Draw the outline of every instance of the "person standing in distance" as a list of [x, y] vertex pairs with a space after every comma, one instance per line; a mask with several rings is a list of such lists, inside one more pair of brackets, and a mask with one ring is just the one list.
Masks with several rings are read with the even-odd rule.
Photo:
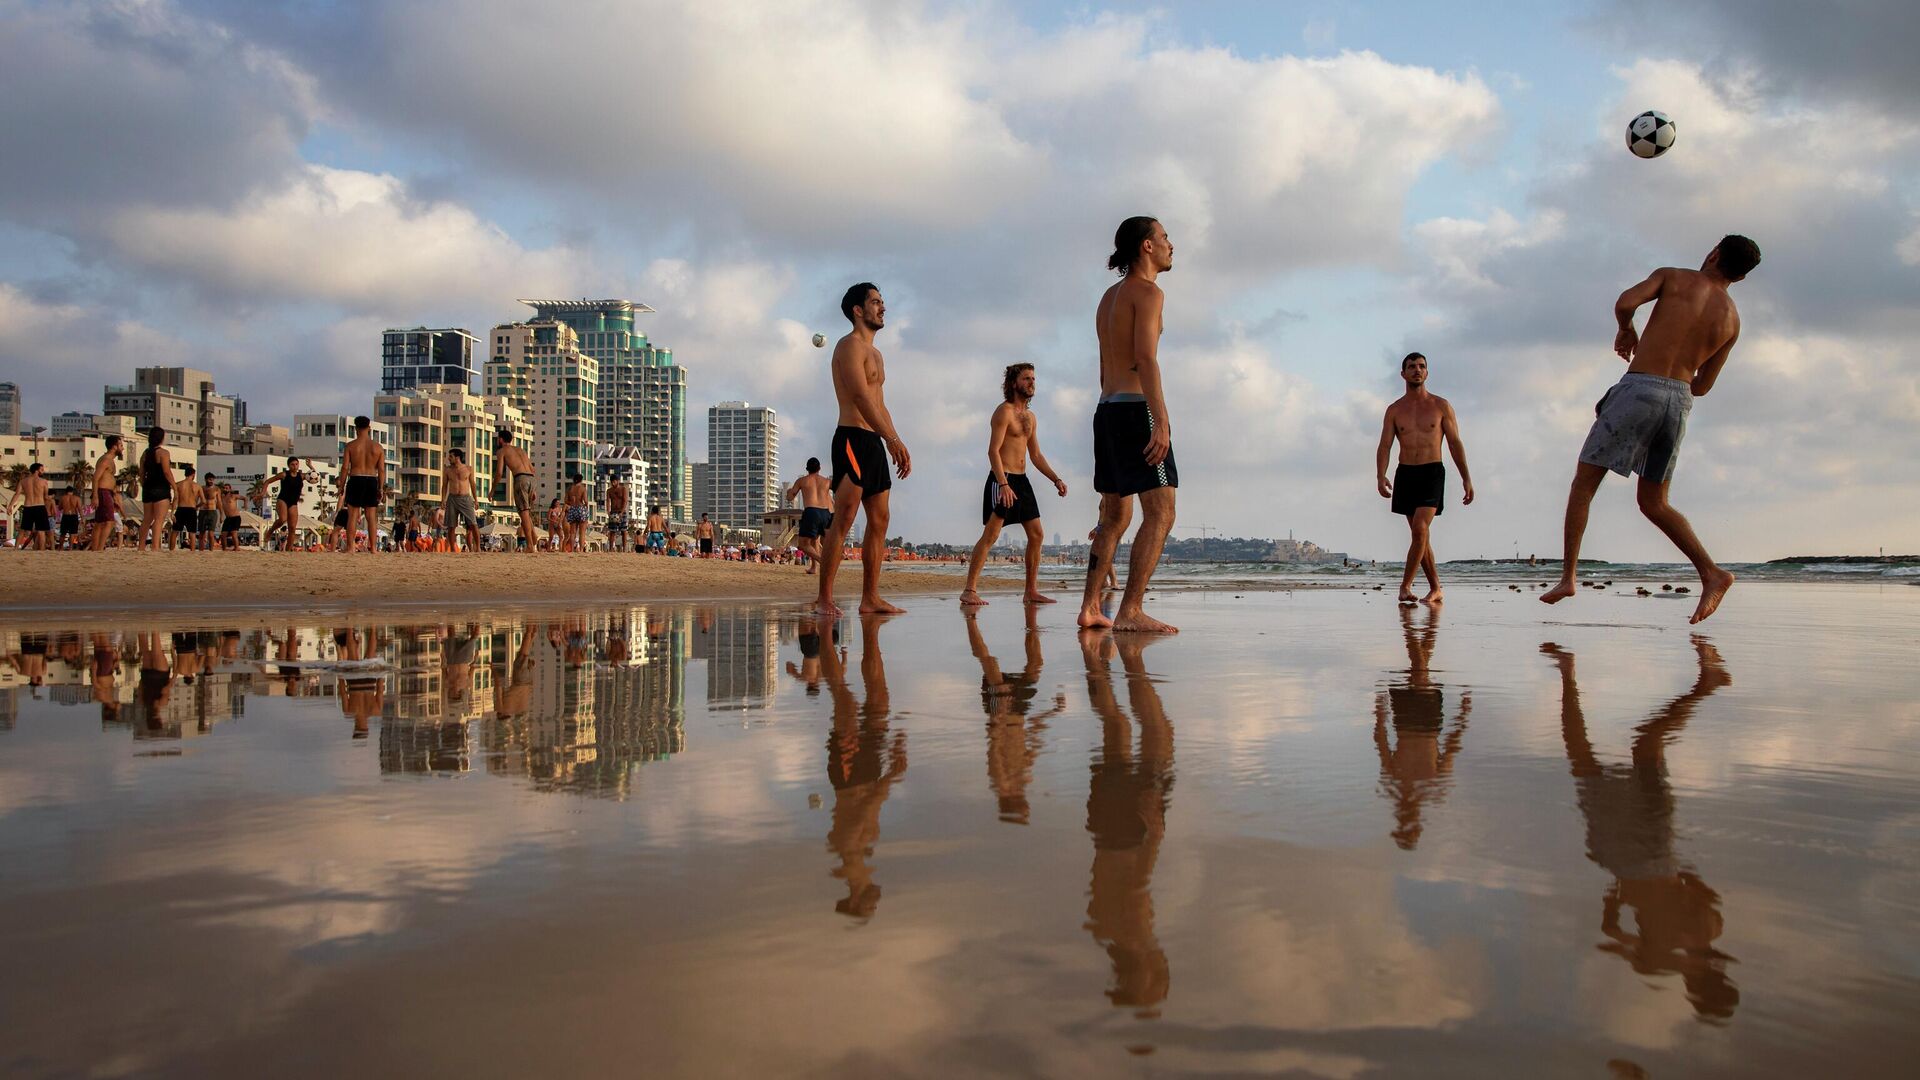
[[[1412, 538], [1398, 598], [1401, 604], [1416, 603], [1412, 588], [1415, 572], [1423, 569], [1430, 588], [1417, 602], [1439, 603], [1443, 597], [1429, 538], [1433, 519], [1443, 512], [1446, 471], [1441, 456], [1441, 443], [1445, 442], [1461, 475], [1464, 506], [1473, 503], [1474, 494], [1456, 417], [1450, 403], [1426, 390], [1428, 363], [1424, 355], [1414, 351], [1401, 360], [1400, 373], [1406, 388], [1404, 395], [1387, 408], [1376, 456], [1377, 492], [1390, 500], [1393, 513], [1407, 516]], [[1388, 453], [1396, 437], [1400, 444], [1399, 462], [1391, 482], [1386, 475]]]
[[[1618, 327], [1614, 351], [1631, 365], [1626, 374], [1596, 404], [1596, 419], [1582, 449], [1569, 496], [1564, 525], [1564, 554], [1561, 581], [1539, 599], [1552, 605], [1575, 593], [1578, 555], [1592, 499], [1607, 471], [1641, 474], [1636, 498], [1642, 513], [1686, 555], [1701, 576], [1702, 594], [1689, 623], [1697, 624], [1713, 614], [1736, 578], [1713, 561], [1684, 516], [1668, 503], [1668, 493], [1692, 400], [1710, 392], [1740, 333], [1740, 319], [1728, 290], [1762, 261], [1758, 245], [1744, 236], [1728, 234], [1715, 246], [1697, 271], [1664, 266], [1620, 295], [1614, 308]], [[1637, 308], [1655, 302], [1643, 340], [1632, 324]]]
[[364, 521], [368, 540], [368, 553], [378, 553], [380, 540], [379, 514], [384, 498], [384, 483], [386, 463], [385, 448], [371, 436], [371, 417], [361, 415], [354, 418], [355, 436], [344, 449], [345, 482], [344, 501], [348, 513], [345, 523], [345, 552], [353, 553], [358, 521]]
[[911, 455], [897, 433], [884, 400], [885, 360], [873, 341], [885, 322], [885, 305], [878, 288], [868, 281], [852, 285], [844, 295], [840, 307], [853, 329], [836, 343], [831, 368], [839, 415], [831, 449], [833, 518], [822, 544], [820, 584], [815, 610], [825, 615], [841, 612], [833, 600], [833, 589], [846, 538], [858, 513], [864, 509], [867, 518], [864, 536], [860, 613], [892, 614], [902, 610], [880, 598], [877, 585], [885, 555], [886, 531], [890, 520], [888, 458], [902, 480], [911, 473]]
[[494, 468], [491, 485], [505, 487], [501, 501], [512, 501], [520, 522], [520, 537], [523, 552], [533, 553], [538, 550], [534, 516], [537, 500], [534, 467], [525, 452], [513, 442], [513, 429], [503, 424], [495, 432]]
[[1067, 496], [1067, 484], [1051, 469], [1037, 443], [1037, 420], [1029, 406], [1037, 390], [1034, 365], [1023, 363], [1007, 366], [1003, 375], [1003, 400], [991, 416], [988, 455], [990, 470], [983, 499], [983, 531], [970, 556], [967, 579], [959, 600], [963, 607], [985, 606], [976, 589], [986, 557], [1005, 525], [1022, 525], [1027, 539], [1025, 603], [1048, 604], [1056, 602], [1038, 591], [1038, 571], [1044, 536], [1039, 505], [1024, 471], [1029, 454], [1038, 470], [1052, 481], [1061, 497]]
[[[1158, 219], [1141, 216], [1127, 218], [1118, 228], [1108, 266], [1123, 277], [1102, 296], [1095, 317], [1099, 344], [1101, 397], [1094, 416], [1095, 490], [1101, 495], [1099, 529], [1091, 551], [1078, 626], [1085, 628], [1110, 627], [1116, 631], [1176, 633], [1178, 629], [1143, 613], [1143, 597], [1174, 521], [1178, 475], [1171, 447], [1171, 424], [1165, 401], [1157, 351], [1163, 325], [1164, 294], [1157, 284], [1158, 274], [1171, 270], [1174, 247]], [[1100, 610], [1100, 586], [1131, 516], [1134, 496], [1140, 499], [1142, 520], [1132, 542], [1129, 572], [1120, 604], [1111, 620]]]
[[807, 574], [814, 574], [821, 557], [820, 540], [829, 529], [832, 519], [832, 492], [827, 477], [821, 475], [821, 464], [818, 458], [809, 458], [806, 464], [806, 474], [794, 482], [785, 493], [786, 500], [791, 501], [797, 497], [801, 500], [802, 514], [798, 527], [797, 547], [808, 560]]

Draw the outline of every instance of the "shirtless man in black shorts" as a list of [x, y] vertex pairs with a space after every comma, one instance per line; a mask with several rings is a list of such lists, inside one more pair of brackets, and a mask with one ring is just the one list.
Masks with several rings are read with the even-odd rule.
[[[1100, 354], [1101, 398], [1094, 417], [1095, 490], [1101, 494], [1099, 531], [1092, 547], [1078, 626], [1174, 634], [1177, 628], [1145, 615], [1141, 602], [1174, 521], [1178, 475], [1171, 447], [1171, 425], [1165, 402], [1157, 353], [1165, 297], [1155, 279], [1172, 268], [1173, 247], [1161, 223], [1150, 217], [1132, 217], [1120, 223], [1108, 266], [1123, 277], [1102, 296], [1095, 318]], [[1143, 521], [1132, 542], [1129, 572], [1120, 604], [1111, 620], [1100, 610], [1100, 586], [1131, 516], [1134, 496], [1140, 499]]]
[[1036, 378], [1032, 364], [1021, 363], [1008, 366], [1003, 375], [1003, 401], [991, 416], [988, 455], [990, 472], [983, 497], [983, 532], [971, 554], [966, 582], [960, 597], [962, 607], [985, 606], [976, 589], [985, 559], [1005, 525], [1021, 525], [1026, 535], [1026, 587], [1024, 599], [1027, 604], [1050, 604], [1056, 601], [1038, 592], [1039, 563], [1044, 536], [1039, 505], [1024, 470], [1029, 454], [1038, 470], [1052, 482], [1061, 498], [1067, 494], [1067, 484], [1051, 469], [1037, 443], [1037, 420], [1029, 406], [1036, 391]]
[[356, 521], [364, 521], [369, 542], [368, 553], [377, 553], [379, 549], [379, 511], [384, 500], [385, 450], [370, 435], [371, 419], [362, 415], [355, 418], [355, 436], [345, 448], [343, 464], [345, 473], [344, 503], [347, 510], [345, 551], [352, 553], [356, 534]]
[[43, 464], [36, 461], [29, 466], [27, 474], [20, 483], [8, 505], [7, 512], [10, 519], [16, 505], [24, 504], [20, 525], [21, 547], [39, 550], [53, 550], [52, 520], [47, 508], [49, 487], [43, 471]]
[[826, 477], [821, 474], [821, 464], [818, 458], [809, 458], [806, 464], [807, 472], [786, 490], [785, 498], [790, 501], [797, 497], [801, 500], [802, 514], [798, 528], [797, 546], [809, 561], [807, 573], [814, 574], [821, 555], [821, 539], [829, 529], [833, 517], [831, 488]]
[[[1436, 516], [1443, 512], [1446, 471], [1440, 456], [1443, 439], [1460, 472], [1463, 489], [1462, 505], [1470, 505], [1475, 497], [1456, 418], [1450, 403], [1426, 390], [1428, 363], [1424, 355], [1415, 351], [1401, 360], [1400, 373], [1407, 390], [1386, 411], [1376, 457], [1377, 493], [1392, 500], [1392, 512], [1407, 516], [1412, 538], [1399, 593], [1400, 604], [1416, 603], [1412, 588], [1416, 570], [1424, 570], [1430, 591], [1417, 602], [1439, 603], [1443, 597], [1429, 538], [1430, 528]], [[1399, 464], [1391, 482], [1386, 473], [1387, 457], [1396, 437], [1400, 443]]]
[[881, 599], [876, 589], [886, 550], [886, 531], [890, 518], [888, 461], [890, 457], [899, 478], [905, 479], [911, 471], [911, 456], [895, 429], [884, 399], [885, 364], [873, 340], [885, 321], [885, 305], [877, 287], [865, 281], [846, 290], [840, 307], [854, 328], [836, 344], [832, 364], [832, 379], [840, 412], [832, 446], [833, 521], [822, 543], [820, 583], [815, 609], [824, 614], [840, 613], [833, 601], [833, 587], [847, 536], [858, 513], [864, 509], [867, 518], [863, 548], [861, 612], [889, 614], [902, 610]]
[[[1696, 270], [1662, 267], [1617, 299], [1615, 352], [1630, 364], [1627, 374], [1596, 404], [1596, 420], [1581, 451], [1565, 517], [1563, 571], [1560, 583], [1539, 598], [1550, 605], [1575, 593], [1578, 557], [1592, 499], [1607, 471], [1641, 474], [1637, 495], [1639, 509], [1687, 556], [1701, 576], [1702, 594], [1689, 623], [1699, 623], [1713, 614], [1736, 578], [1713, 562], [1685, 517], [1668, 503], [1668, 493], [1692, 400], [1710, 392], [1740, 333], [1740, 320], [1728, 287], [1744, 278], [1762, 260], [1757, 244], [1742, 235], [1727, 235]], [[1644, 340], [1633, 329], [1635, 312], [1650, 301], [1655, 303]]]

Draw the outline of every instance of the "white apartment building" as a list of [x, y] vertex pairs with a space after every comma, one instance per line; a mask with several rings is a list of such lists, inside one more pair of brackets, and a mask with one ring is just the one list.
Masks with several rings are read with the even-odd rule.
[[729, 401], [710, 407], [708, 415], [708, 465], [711, 513], [715, 522], [735, 528], [759, 529], [764, 514], [781, 506], [783, 489], [779, 472], [777, 416], [774, 409], [741, 401]]
[[[292, 429], [292, 452], [306, 459], [342, 464], [346, 445], [354, 438], [353, 417], [340, 414], [295, 414]], [[387, 463], [386, 488], [396, 489], [398, 485], [398, 462], [394, 451], [393, 432], [389, 425], [376, 419], [371, 423], [370, 436], [385, 450]]]
[[497, 325], [489, 333], [490, 355], [485, 371], [485, 389], [488, 396], [502, 396], [524, 413], [532, 428], [531, 457], [541, 506], [563, 493], [569, 473], [577, 473], [591, 481], [594, 474], [595, 406], [599, 377], [599, 361], [581, 352], [578, 333], [564, 322], [542, 321]]

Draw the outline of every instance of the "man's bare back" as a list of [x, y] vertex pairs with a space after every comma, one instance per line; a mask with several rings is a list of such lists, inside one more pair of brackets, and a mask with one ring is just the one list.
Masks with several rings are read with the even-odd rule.
[[385, 470], [385, 450], [374, 440], [364, 433], [347, 444], [345, 455], [348, 475], [382, 477]]
[[[1629, 313], [1650, 300], [1655, 304], [1644, 333], [1636, 335], [1629, 323], [1620, 330], [1615, 343], [1616, 352], [1631, 363], [1628, 371], [1690, 382], [1703, 375], [1709, 389], [1740, 331], [1739, 314], [1723, 280], [1700, 271], [1663, 267], [1624, 294], [1616, 311], [1630, 303]], [[1705, 393], [1696, 387], [1696, 397]]]
[[816, 472], [804, 475], [792, 485], [792, 490], [800, 497], [802, 508], [815, 509], [824, 509], [831, 506], [831, 498], [829, 480], [825, 475]]

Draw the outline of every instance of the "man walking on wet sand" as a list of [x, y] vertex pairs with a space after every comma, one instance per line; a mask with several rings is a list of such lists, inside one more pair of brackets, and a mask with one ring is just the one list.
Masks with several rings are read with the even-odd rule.
[[836, 343], [831, 368], [839, 415], [830, 457], [832, 464], [833, 519], [823, 539], [816, 610], [824, 614], [840, 613], [833, 601], [834, 582], [856, 514], [864, 509], [866, 515], [860, 613], [894, 613], [902, 610], [881, 599], [876, 588], [885, 556], [886, 529], [890, 521], [888, 459], [903, 480], [911, 473], [911, 459], [884, 403], [885, 360], [873, 341], [885, 322], [885, 305], [877, 286], [865, 281], [848, 288], [840, 307], [853, 329]]
[[[1443, 511], [1446, 470], [1441, 458], [1441, 443], [1445, 442], [1459, 470], [1464, 491], [1462, 505], [1471, 505], [1474, 495], [1456, 417], [1450, 403], [1426, 390], [1428, 364], [1424, 355], [1414, 351], [1401, 360], [1400, 373], [1406, 388], [1404, 395], [1387, 408], [1376, 456], [1377, 493], [1392, 500], [1392, 512], [1407, 517], [1412, 537], [1399, 594], [1400, 604], [1416, 603], [1412, 588], [1416, 569], [1424, 571], [1430, 591], [1417, 602], [1438, 603], [1443, 597], [1429, 538], [1432, 521]], [[1387, 479], [1386, 467], [1389, 451], [1396, 437], [1399, 441], [1399, 462], [1392, 480]]]
[[[1597, 403], [1595, 421], [1580, 454], [1565, 516], [1563, 573], [1560, 582], [1540, 599], [1552, 605], [1575, 593], [1578, 557], [1592, 499], [1607, 471], [1640, 475], [1637, 497], [1640, 510], [1687, 556], [1701, 576], [1702, 594], [1689, 623], [1699, 623], [1713, 614], [1736, 578], [1715, 564], [1683, 515], [1668, 503], [1668, 493], [1692, 400], [1710, 392], [1739, 335], [1741, 321], [1728, 289], [1762, 261], [1757, 244], [1742, 235], [1726, 235], [1697, 270], [1663, 267], [1619, 296], [1614, 308], [1619, 327], [1614, 351], [1630, 364], [1627, 374]], [[1637, 335], [1633, 323], [1636, 310], [1649, 302], [1655, 302], [1644, 339]]]
[[832, 493], [827, 477], [821, 475], [821, 464], [817, 458], [809, 458], [806, 464], [806, 473], [792, 484], [784, 495], [787, 501], [800, 498], [802, 509], [796, 545], [809, 561], [807, 574], [814, 574], [821, 557], [820, 546], [821, 539], [830, 528], [832, 517]]
[[[1095, 491], [1101, 494], [1099, 532], [1090, 554], [1079, 626], [1174, 634], [1178, 629], [1145, 615], [1142, 600], [1174, 521], [1178, 476], [1171, 447], [1171, 425], [1165, 402], [1157, 351], [1163, 323], [1164, 296], [1156, 277], [1172, 268], [1173, 245], [1158, 219], [1132, 216], [1119, 225], [1108, 266], [1123, 277], [1104, 294], [1097, 309], [1101, 396], [1094, 418]], [[1129, 572], [1120, 604], [1111, 620], [1100, 610], [1100, 586], [1131, 516], [1135, 495], [1141, 500], [1142, 522], [1132, 542]]]
[[1037, 390], [1033, 364], [1021, 363], [1008, 366], [1003, 375], [1003, 400], [991, 416], [988, 455], [990, 470], [983, 498], [983, 531], [970, 556], [967, 579], [959, 600], [963, 607], [985, 606], [976, 589], [985, 559], [1005, 525], [1020, 525], [1026, 534], [1026, 588], [1023, 600], [1029, 604], [1050, 604], [1056, 601], [1038, 592], [1039, 563], [1044, 537], [1039, 505], [1024, 470], [1029, 453], [1037, 469], [1054, 484], [1059, 495], [1065, 498], [1068, 485], [1053, 472], [1037, 444], [1037, 420], [1029, 405]]

